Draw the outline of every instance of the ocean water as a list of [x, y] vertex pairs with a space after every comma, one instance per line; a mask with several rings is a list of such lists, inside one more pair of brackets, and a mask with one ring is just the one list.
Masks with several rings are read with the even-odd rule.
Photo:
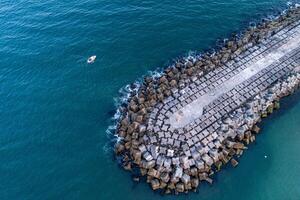
[[[249, 23], [275, 14], [287, 8], [287, 0], [198, 0], [192, 1], [180, 0], [131, 0], [77, 0], [71, 1], [59, 0], [2, 0], [0, 4], [0, 200], [47, 200], [57, 199], [112, 200], [165, 199], [232, 200], [236, 199], [255, 200], [300, 200], [300, 92], [282, 101], [282, 108], [261, 124], [263, 130], [257, 139], [243, 155], [237, 168], [227, 167], [215, 176], [215, 183], [211, 186], [205, 184], [201, 185], [198, 193], [176, 196], [164, 196], [152, 191], [146, 183], [133, 183], [129, 173], [118, 167], [110, 147], [111, 136], [107, 130], [113, 123], [112, 118], [116, 110], [115, 103], [118, 99], [120, 88], [138, 79], [149, 72], [165, 66], [177, 57], [188, 55], [192, 51], [202, 52], [214, 46], [217, 40], [221, 40], [247, 27]], [[94, 64], [88, 65], [85, 60], [94, 53], [98, 57]]]

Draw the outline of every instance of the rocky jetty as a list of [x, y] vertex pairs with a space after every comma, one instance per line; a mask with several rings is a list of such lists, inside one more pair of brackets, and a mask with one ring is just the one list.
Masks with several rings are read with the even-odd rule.
[[159, 77], [144, 77], [143, 82], [136, 92], [132, 93], [127, 103], [120, 108], [122, 114], [117, 127], [116, 133], [120, 139], [115, 146], [115, 152], [125, 170], [133, 171], [136, 180], [140, 180], [136, 176], [146, 177], [146, 181], [150, 184], [153, 190], [160, 190], [166, 193], [180, 193], [196, 190], [201, 182], [213, 183], [212, 175], [221, 169], [229, 161], [233, 167], [238, 167], [238, 159], [247, 148], [248, 144], [254, 141], [260, 130], [257, 124], [262, 118], [266, 117], [279, 107], [279, 100], [283, 97], [293, 93], [300, 83], [300, 8], [294, 7], [272, 21], [263, 21], [255, 27], [250, 27], [239, 37], [232, 36], [217, 53], [207, 54], [191, 59], [182, 59], [165, 69]]

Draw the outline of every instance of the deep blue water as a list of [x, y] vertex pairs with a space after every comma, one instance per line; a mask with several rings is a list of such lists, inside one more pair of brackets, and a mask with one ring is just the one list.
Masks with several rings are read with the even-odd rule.
[[[247, 200], [300, 199], [300, 92], [282, 102], [282, 108], [262, 124], [263, 132], [243, 155], [237, 168], [233, 169], [229, 166], [215, 177], [216, 181], [213, 186], [201, 185], [198, 192], [176, 197], [155, 194], [146, 183], [134, 184], [128, 173], [118, 167], [109, 148], [109, 137], [106, 130], [112, 123], [111, 119], [116, 109], [114, 105], [119, 89], [132, 82], [151, 71], [163, 66], [177, 57], [186, 55], [191, 51], [201, 52], [214, 46], [216, 41], [247, 27], [250, 22], [278, 13], [287, 7], [287, 0], [197, 0], [193, 1], [181, 0], [146, 0], [142, 1], [112, 0], [77, 0], [73, 1], [59, 0], [40, 1], [34, 0], [2, 0], [0, 6], [0, 200], [67, 199], [111, 199], [191, 199], [212, 200], [243, 199]], [[94, 54], [98, 55], [96, 62], [91, 65], [86, 64], [86, 58]], [[266, 160], [263, 155], [269, 155]]]

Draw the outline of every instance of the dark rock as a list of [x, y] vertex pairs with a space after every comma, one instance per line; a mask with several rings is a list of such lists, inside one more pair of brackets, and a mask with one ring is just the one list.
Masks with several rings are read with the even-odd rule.
[[176, 190], [181, 193], [184, 192], [184, 184], [182, 183], [177, 183], [176, 186]]
[[199, 179], [197, 178], [192, 178], [191, 181], [191, 185], [193, 188], [197, 188], [199, 184]]
[[128, 126], [129, 122], [128, 118], [124, 118], [121, 122], [121, 125], [125, 127]]
[[136, 122], [141, 123], [142, 123], [143, 120], [143, 116], [142, 115], [138, 115], [136, 118]]
[[159, 177], [159, 172], [155, 169], [151, 168], [150, 170], [149, 168], [148, 174], [149, 176], [157, 178]]
[[168, 82], [167, 78], [164, 76], [162, 76], [159, 80], [160, 83], [163, 83]]
[[133, 122], [131, 126], [132, 126], [133, 130], [138, 130], [140, 123], [136, 122]]
[[256, 125], [254, 125], [252, 129], [253, 132], [257, 134], [260, 132], [260, 128]]
[[160, 183], [158, 179], [155, 179], [151, 180], [151, 186], [153, 190], [156, 190], [160, 188]]
[[160, 177], [163, 182], [167, 183], [170, 179], [169, 173], [165, 172], [161, 173]]
[[233, 147], [233, 148], [238, 149], [245, 149], [245, 145], [242, 143], [238, 142], [234, 144]]
[[186, 70], [186, 72], [188, 76], [192, 76], [193, 72], [193, 70], [194, 69], [190, 68]]
[[171, 87], [175, 87], [177, 84], [176, 80], [172, 80], [171, 82], [170, 80], [170, 85]]
[[186, 67], [189, 68], [193, 66], [193, 63], [190, 61], [189, 60], [186, 64]]
[[125, 146], [123, 144], [119, 143], [117, 143], [115, 148], [115, 152], [117, 155], [122, 153], [125, 149]]
[[232, 166], [235, 167], [238, 165], [238, 161], [237, 161], [233, 158], [232, 157], [231, 162]]
[[131, 163], [129, 162], [127, 163], [122, 167], [126, 170], [129, 171], [131, 171], [132, 170]]

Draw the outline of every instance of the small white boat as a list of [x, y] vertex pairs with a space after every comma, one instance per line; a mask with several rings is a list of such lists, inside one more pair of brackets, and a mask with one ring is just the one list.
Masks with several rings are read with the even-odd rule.
[[87, 63], [92, 64], [90, 63], [94, 63], [96, 59], [96, 55], [92, 55], [94, 56], [89, 57], [87, 61]]

